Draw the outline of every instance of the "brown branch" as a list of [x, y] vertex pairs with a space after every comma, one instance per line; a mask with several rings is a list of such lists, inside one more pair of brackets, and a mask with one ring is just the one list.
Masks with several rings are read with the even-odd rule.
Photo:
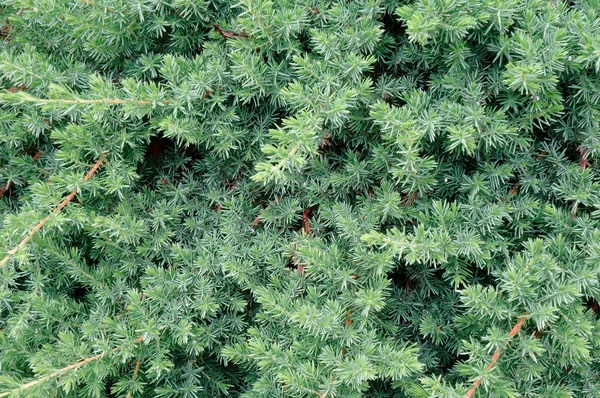
[[[99, 104], [120, 105], [124, 104], [135, 103], [138, 105], [152, 105], [154, 101], [142, 100], [138, 101], [117, 99], [111, 99], [89, 100], [59, 100], [43, 99], [45, 100], [33, 101], [34, 102], [51, 103], [74, 104]], [[170, 100], [163, 100], [158, 102], [166, 105], [170, 104]]]
[[312, 207], [307, 207], [303, 212], [302, 219], [302, 223], [303, 225], [301, 231], [303, 236], [310, 235], [311, 231], [311, 225], [310, 218], [312, 211]]
[[[72, 370], [77, 369], [91, 362], [95, 361], [115, 352], [122, 348], [124, 346], [120, 346], [114, 348], [109, 351], [90, 357], [84, 359], [76, 363], [55, 371], [48, 375], [41, 378], [28, 383], [22, 385], [10, 391], [0, 394], [0, 398], [9, 396], [18, 392], [21, 392], [25, 390], [45, 382], [52, 378], [59, 376]], [[134, 340], [137, 344], [143, 340], [143, 335]]]
[[[52, 104], [52, 103], [68, 105], [100, 104], [119, 105], [134, 103], [138, 105], [151, 105], [155, 103], [155, 101], [143, 100], [135, 100], [113, 99], [57, 99], [37, 98], [30, 96], [31, 97], [18, 98], [19, 101], [30, 102], [41, 104]], [[172, 102], [165, 99], [156, 102], [166, 105], [170, 104]], [[7, 94], [13, 91], [6, 90]]]
[[[141, 362], [141, 359], [138, 357], [136, 361], [136, 363], [133, 374], [132, 379], [132, 381], [136, 381], [135, 380], [139, 371], [140, 366]], [[127, 394], [126, 398], [131, 398], [131, 393], [130, 390]]]
[[0, 190], [0, 196], [2, 196], [14, 185], [13, 181], [9, 181], [11, 182], [4, 184]]
[[581, 146], [580, 146], [576, 149], [579, 151], [580, 155], [580, 162], [579, 164], [581, 169], [584, 170], [586, 167], [590, 165], [588, 157], [588, 153], [587, 148], [585, 148]]
[[[0, 261], [0, 267], [5, 266], [13, 255], [14, 255], [27, 244], [44, 225], [50, 220], [52, 216], [57, 215], [75, 196], [77, 192], [77, 187], [70, 194], [65, 197], [53, 211], [53, 212], [38, 223], [30, 232], [16, 247], [9, 251], [7, 255]], [[95, 173], [100, 166], [101, 166], [105, 159], [103, 156], [101, 159], [97, 161], [87, 174], [85, 175], [84, 180], [85, 181], [89, 180]]]
[[208, 24], [213, 26], [214, 30], [220, 34], [225, 40], [232, 38], [236, 38], [245, 37], [245, 32], [243, 31], [239, 33], [232, 32], [226, 31], [217, 25], [215, 24]]
[[[251, 225], [254, 227], [258, 226], [265, 214], [266, 213], [267, 213], [271, 206], [272, 205], [267, 205], [263, 210], [253, 221]], [[275, 202], [277, 203], [278, 202], [282, 199], [280, 198], [282, 197], [278, 196]]]
[[[508, 334], [508, 338], [510, 338], [517, 334], [521, 329], [527, 318], [525, 317], [521, 317]], [[495, 364], [499, 358], [501, 354], [501, 346], [493, 354], [491, 362], [486, 366], [485, 370], [490, 370]], [[471, 398], [481, 383], [482, 381], [482, 377], [480, 377], [473, 383], [473, 387], [469, 390], [465, 396], [465, 398]], [[504, 346], [508, 345], [508, 340], [504, 342]]]

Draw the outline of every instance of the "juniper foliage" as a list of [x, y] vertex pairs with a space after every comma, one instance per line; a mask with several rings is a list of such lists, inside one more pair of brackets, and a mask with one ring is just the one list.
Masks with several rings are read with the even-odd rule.
[[[596, 0], [335, 0], [3, 0], [0, 4], [2, 50], [0, 54], [0, 257], [4, 257], [74, 189], [78, 194], [0, 268], [0, 396], [56, 397], [465, 397], [600, 397], [600, 284], [600, 179], [595, 162], [600, 158], [600, 2]], [[106, 159], [91, 179], [82, 177], [98, 159]]]

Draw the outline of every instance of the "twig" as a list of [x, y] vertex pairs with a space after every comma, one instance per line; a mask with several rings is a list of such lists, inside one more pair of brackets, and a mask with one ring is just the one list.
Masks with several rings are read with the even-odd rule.
[[[25, 246], [42, 227], [50, 220], [52, 216], [56, 215], [74, 198], [77, 193], [77, 188], [75, 188], [69, 195], [65, 197], [53, 211], [53, 212], [38, 223], [30, 232], [16, 247], [9, 251], [7, 255], [0, 261], [0, 267], [6, 265], [12, 256]], [[85, 175], [84, 180], [85, 181], [89, 180], [95, 173], [105, 160], [105, 157], [103, 157], [97, 161], [87, 174]]]
[[0, 196], [4, 195], [4, 193], [10, 189], [14, 184], [11, 180], [9, 183], [3, 184], [2, 188], [0, 190]]
[[[268, 211], [270, 209], [271, 205], [268, 205], [268, 206], [264, 208], [262, 212], [253, 220], [252, 225], [254, 227], [258, 226], [258, 225], [261, 221], [261, 220]], [[277, 203], [281, 200], [281, 196], [277, 196], [277, 198], [275, 201], [275, 203]]]
[[[509, 339], [510, 338], [517, 334], [521, 329], [527, 318], [525, 317], [521, 317], [508, 334]], [[485, 370], [490, 370], [495, 364], [499, 358], [501, 354], [501, 346], [493, 354], [491, 362], [486, 366]], [[480, 377], [473, 383], [473, 387], [469, 390], [465, 396], [465, 398], [471, 398], [481, 383], [482, 381], [482, 377]], [[508, 340], [504, 342], [504, 346], [508, 345]]]
[[[138, 357], [136, 361], [136, 363], [132, 377], [132, 381], [136, 381], [135, 380], [139, 371], [140, 366], [141, 362], [141, 359]], [[129, 391], [126, 396], [126, 398], [131, 398], [131, 392]]]
[[[111, 99], [94, 99], [90, 100], [80, 99], [54, 99], [36, 98], [31, 96], [29, 97], [22, 97], [17, 99], [25, 102], [32, 102], [40, 104], [56, 104], [73, 105], [96, 104], [121, 105], [125, 104], [134, 103], [138, 105], [151, 105], [155, 103], [154, 101], [144, 100], [135, 101], [137, 100]], [[165, 99], [157, 102], [166, 105], [171, 103], [170, 101]]]
[[231, 32], [223, 30], [222, 28], [215, 24], [209, 24], [209, 26], [212, 25], [215, 31], [222, 35], [224, 39], [237, 38], [245, 37], [245, 32], [243, 31], [239, 33]]
[[[20, 392], [45, 382], [52, 378], [59, 376], [71, 370], [77, 369], [91, 362], [95, 361], [115, 352], [122, 348], [124, 346], [120, 346], [114, 348], [109, 351], [90, 357], [86, 358], [83, 360], [65, 367], [39, 379], [33, 381], [22, 385], [10, 391], [0, 394], [0, 398], [9, 396], [15, 393]], [[139, 336], [135, 341], [137, 344], [143, 340], [143, 336]]]
[[311, 227], [310, 216], [312, 212], [312, 207], [307, 207], [303, 212], [302, 219], [302, 223], [303, 225], [301, 230], [303, 235], [310, 235], [311, 231]]
[[285, 164], [291, 159], [300, 148], [301, 144], [299, 141], [290, 151], [286, 157], [282, 159], [279, 163], [274, 166], [273, 169], [278, 171], [282, 169]]

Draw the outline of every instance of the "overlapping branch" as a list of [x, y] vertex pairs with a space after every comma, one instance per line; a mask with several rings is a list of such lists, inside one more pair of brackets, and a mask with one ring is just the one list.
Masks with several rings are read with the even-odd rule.
[[[55, 371], [48, 375], [28, 383], [22, 385], [10, 391], [6, 392], [0, 394], [0, 398], [9, 396], [16, 393], [21, 392], [28, 389], [43, 383], [51, 379], [59, 376], [68, 372], [72, 370], [77, 369], [89, 363], [100, 359], [121, 349], [124, 346], [120, 346], [114, 348], [109, 351], [96, 355], [86, 358], [78, 362], [65, 367]], [[143, 341], [143, 335], [135, 339], [136, 344]], [[139, 369], [139, 365], [136, 365], [136, 374]]]
[[[77, 187], [63, 199], [55, 208], [52, 213], [39, 222], [21, 242], [14, 248], [8, 251], [8, 253], [0, 262], [0, 268], [9, 262], [10, 258], [16, 254], [20, 250], [26, 246], [29, 241], [33, 238], [38, 231], [42, 229], [45, 224], [54, 216], [61, 212], [64, 207], [70, 203], [77, 193]], [[91, 179], [95, 173], [105, 160], [105, 156], [99, 159], [85, 176], [84, 181]]]
[[[527, 318], [525, 317], [521, 317], [508, 334], [509, 339], [515, 335], [518, 334], [521, 329]], [[496, 350], [492, 356], [491, 362], [486, 366], [485, 370], [490, 370], [495, 365], [499, 358], [501, 354], [501, 347]], [[482, 377], [480, 377], [473, 383], [473, 387], [469, 390], [465, 396], [465, 398], [471, 398], [475, 393], [482, 381]], [[504, 342], [504, 346], [508, 345], [509, 340]]]

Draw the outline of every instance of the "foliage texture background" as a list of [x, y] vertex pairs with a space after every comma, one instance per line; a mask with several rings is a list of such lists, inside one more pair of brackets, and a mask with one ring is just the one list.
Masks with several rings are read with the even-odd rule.
[[[0, 267], [0, 396], [56, 397], [600, 397], [600, 338], [598, 273], [600, 269], [600, 180], [596, 163], [600, 153], [600, 1], [596, 0], [402, 0], [1, 0], [0, 72], [0, 257], [4, 258], [49, 213], [49, 221]], [[61, 212], [52, 212], [69, 192], [76, 192]], [[94, 176], [84, 180], [84, 175], [101, 160]]]

